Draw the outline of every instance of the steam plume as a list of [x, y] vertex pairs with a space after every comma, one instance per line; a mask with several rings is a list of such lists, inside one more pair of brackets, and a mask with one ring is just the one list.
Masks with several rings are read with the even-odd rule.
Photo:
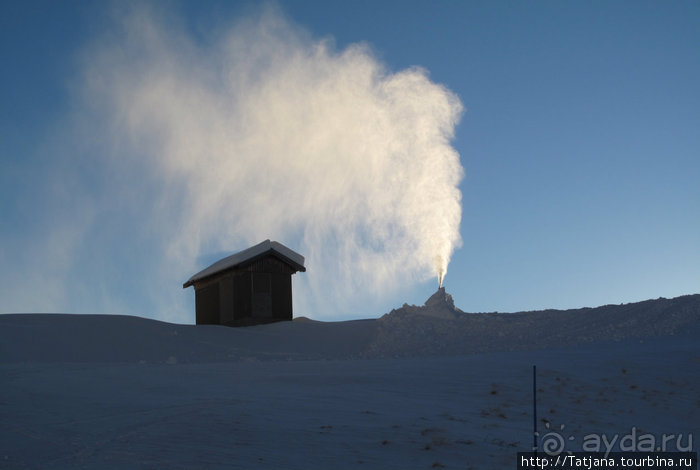
[[138, 179], [157, 190], [143, 207], [142, 216], [164, 241], [161, 262], [163, 276], [176, 287], [200, 266], [196, 260], [205, 252], [237, 250], [267, 238], [278, 239], [306, 256], [308, 272], [295, 278], [295, 311], [319, 316], [352, 308], [356, 297], [376, 296], [437, 276], [441, 284], [452, 253], [460, 244], [461, 193], [458, 188], [463, 173], [458, 154], [449, 144], [463, 109], [459, 99], [444, 86], [431, 82], [426, 71], [416, 67], [392, 73], [361, 43], [337, 51], [330, 40], [316, 40], [269, 7], [257, 17], [239, 22], [222, 33], [198, 42], [190, 34], [146, 10], [128, 12], [117, 28], [90, 49], [86, 57], [87, 99], [103, 127], [98, 131], [111, 144], [114, 168], [137, 168], [149, 176]]

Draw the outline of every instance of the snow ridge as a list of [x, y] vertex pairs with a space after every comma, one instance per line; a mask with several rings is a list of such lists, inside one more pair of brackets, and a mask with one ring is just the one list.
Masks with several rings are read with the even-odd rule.
[[187, 363], [224, 362], [247, 360], [289, 360], [447, 356], [486, 352], [535, 350], [601, 342], [700, 333], [700, 294], [626, 304], [561, 311], [557, 310], [511, 313], [466, 313], [455, 307], [451, 295], [441, 288], [421, 306], [404, 305], [377, 319], [336, 322], [319, 322], [306, 319], [242, 328], [211, 326], [178, 325], [135, 317], [111, 315], [13, 314], [0, 315], [0, 363], [39, 362], [163, 363], [174, 360]]

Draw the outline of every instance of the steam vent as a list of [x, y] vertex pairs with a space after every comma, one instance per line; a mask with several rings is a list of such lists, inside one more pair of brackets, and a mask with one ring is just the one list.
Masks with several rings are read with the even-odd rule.
[[445, 291], [445, 287], [440, 286], [437, 291], [428, 298], [423, 306], [418, 306], [405, 304], [399, 309], [392, 310], [388, 315], [404, 316], [405, 315], [418, 315], [429, 316], [439, 318], [451, 319], [466, 314], [454, 305], [454, 301], [451, 295]]
[[445, 287], [440, 287], [432, 296], [427, 299], [425, 303], [425, 307], [429, 308], [448, 309], [454, 311], [456, 310], [452, 296], [445, 291]]
[[182, 287], [195, 286], [196, 324], [215, 324], [231, 326], [244, 326], [288, 320], [292, 320], [292, 283], [291, 276], [298, 271], [305, 272], [304, 257], [279, 243], [268, 239], [259, 244], [220, 260], [191, 277]]

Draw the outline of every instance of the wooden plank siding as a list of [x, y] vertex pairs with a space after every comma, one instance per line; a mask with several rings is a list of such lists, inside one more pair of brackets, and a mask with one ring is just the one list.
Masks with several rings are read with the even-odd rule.
[[194, 282], [197, 324], [217, 324], [231, 326], [244, 326], [277, 321], [292, 320], [292, 282], [291, 277], [297, 270], [271, 253], [268, 253], [242, 266], [237, 266]]

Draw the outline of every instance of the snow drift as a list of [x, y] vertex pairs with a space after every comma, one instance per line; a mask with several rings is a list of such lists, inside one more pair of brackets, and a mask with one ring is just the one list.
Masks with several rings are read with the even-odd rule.
[[0, 315], [0, 363], [17, 362], [164, 362], [168, 360], [182, 362], [215, 362], [248, 359], [270, 360], [408, 357], [540, 349], [604, 341], [613, 341], [700, 332], [700, 295], [564, 311], [550, 310], [532, 312], [467, 314], [455, 307], [450, 295], [442, 287], [422, 306], [404, 306], [376, 319], [335, 322], [320, 322], [298, 317], [293, 321], [243, 328], [179, 325], [135, 317], [106, 315]]

